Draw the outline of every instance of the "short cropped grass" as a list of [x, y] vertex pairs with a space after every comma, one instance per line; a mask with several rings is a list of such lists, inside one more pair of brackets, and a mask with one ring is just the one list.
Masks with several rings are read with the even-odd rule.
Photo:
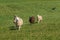
[[[49, 0], [51, 1], [45, 0], [47, 1], [43, 0], [34, 0], [36, 1], [32, 0], [8, 0], [10, 1], [6, 0], [0, 0], [0, 40], [60, 40], [60, 1], [54, 0], [56, 1], [52, 0], [53, 1]], [[10, 30], [13, 29], [15, 25], [13, 23], [13, 19], [14, 15], [16, 15], [20, 17], [24, 20], [24, 22], [23, 26], [22, 26], [20, 31], [18, 30]], [[30, 21], [28, 21], [30, 16], [35, 16], [35, 19], [39, 13], [39, 15], [42, 15], [43, 19], [44, 20], [40, 23], [39, 24], [37, 23], [30, 25], [29, 22]], [[52, 9], [55, 8], [54, 10]]]

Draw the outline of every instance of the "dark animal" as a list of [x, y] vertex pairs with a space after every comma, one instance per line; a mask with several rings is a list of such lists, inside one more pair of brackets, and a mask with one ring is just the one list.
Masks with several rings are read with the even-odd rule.
[[30, 23], [34, 23], [35, 22], [35, 18], [36, 17], [33, 16], [29, 17], [29, 21]]

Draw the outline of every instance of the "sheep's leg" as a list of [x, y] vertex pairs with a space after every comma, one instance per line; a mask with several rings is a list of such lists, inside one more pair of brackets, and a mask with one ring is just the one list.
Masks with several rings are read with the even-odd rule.
[[40, 19], [39, 22], [42, 22], [42, 19]]
[[21, 27], [22, 26], [19, 26], [19, 31]]
[[41, 20], [38, 20], [38, 24], [40, 21]]
[[38, 22], [39, 24], [39, 21]]
[[42, 20], [39, 21], [42, 22]]
[[19, 26], [16, 26], [17, 30], [19, 29]]

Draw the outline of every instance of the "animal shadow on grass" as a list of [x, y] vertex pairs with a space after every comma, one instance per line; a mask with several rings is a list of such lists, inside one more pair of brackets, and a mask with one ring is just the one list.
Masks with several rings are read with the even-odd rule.
[[10, 25], [9, 30], [17, 30], [17, 27], [13, 26], [11, 26]]

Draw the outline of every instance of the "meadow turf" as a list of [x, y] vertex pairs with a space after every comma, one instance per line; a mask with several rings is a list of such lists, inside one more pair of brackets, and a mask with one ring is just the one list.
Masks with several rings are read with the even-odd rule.
[[[47, 1], [43, 0], [0, 0], [0, 40], [60, 40], [60, 1], [58, 0], [45, 0]], [[16, 15], [20, 17], [24, 20], [24, 23], [20, 31], [18, 30], [12, 30], [10, 29], [14, 29], [13, 18], [14, 15]], [[35, 16], [36, 19], [37, 14], [44, 16], [43, 17], [43, 21], [42, 22], [38, 24], [39, 23], [36, 23], [32, 25], [30, 25], [28, 21], [30, 15], [31, 17], [32, 15]], [[54, 10], [52, 9], [55, 8]]]

